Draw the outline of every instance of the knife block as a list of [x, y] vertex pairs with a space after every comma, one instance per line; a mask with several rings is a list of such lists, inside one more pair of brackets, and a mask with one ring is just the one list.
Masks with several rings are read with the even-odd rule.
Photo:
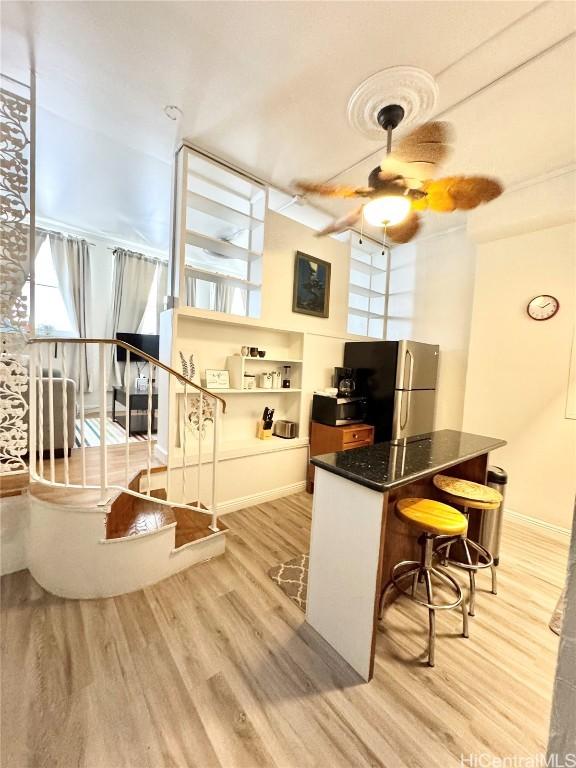
[[260, 419], [257, 423], [257, 435], [256, 433], [257, 438], [263, 440], [272, 438], [272, 425], [267, 429], [264, 427], [265, 423]]

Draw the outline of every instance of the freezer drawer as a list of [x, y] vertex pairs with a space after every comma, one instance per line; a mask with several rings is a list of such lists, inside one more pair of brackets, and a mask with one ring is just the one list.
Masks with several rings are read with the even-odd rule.
[[433, 431], [436, 390], [397, 390], [395, 394], [394, 413], [391, 439], [396, 440]]
[[407, 390], [436, 389], [439, 352], [439, 346], [435, 345], [403, 340], [398, 343], [398, 359], [396, 373], [396, 388]]

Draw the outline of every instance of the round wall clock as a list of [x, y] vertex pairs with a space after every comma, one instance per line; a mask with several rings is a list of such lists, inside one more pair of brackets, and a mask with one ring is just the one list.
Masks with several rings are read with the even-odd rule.
[[527, 312], [530, 317], [535, 320], [540, 321], [548, 320], [555, 316], [559, 309], [560, 305], [558, 299], [550, 295], [539, 295], [530, 300], [527, 306]]

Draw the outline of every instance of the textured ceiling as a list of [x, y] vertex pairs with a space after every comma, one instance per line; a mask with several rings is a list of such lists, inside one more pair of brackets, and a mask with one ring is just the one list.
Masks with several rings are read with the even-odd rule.
[[[424, 68], [436, 77], [441, 88], [438, 110], [455, 123], [459, 141], [451, 165], [455, 170], [494, 173], [510, 184], [574, 160], [575, 39], [560, 42], [575, 31], [574, 4], [562, 2], [305, 2], [64, 2], [3, 4], [2, 71], [21, 75], [33, 55], [38, 76], [39, 124], [39, 212], [45, 216], [165, 248], [168, 241], [170, 165], [173, 150], [180, 136], [284, 189], [298, 176], [322, 179], [333, 177], [363, 183], [381, 148], [352, 130], [345, 119], [348, 98], [360, 80], [385, 67], [406, 63]], [[180, 125], [169, 121], [162, 112], [165, 104], [177, 104], [184, 113]]]

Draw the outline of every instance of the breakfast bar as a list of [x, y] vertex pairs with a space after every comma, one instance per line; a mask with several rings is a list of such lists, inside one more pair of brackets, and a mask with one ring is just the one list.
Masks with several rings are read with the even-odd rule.
[[[505, 445], [504, 440], [452, 430], [438, 430], [397, 443], [387, 442], [346, 451], [316, 456], [311, 459], [316, 468], [312, 519], [306, 620], [367, 682], [373, 676], [378, 607], [381, 587], [388, 579], [395, 564], [402, 560], [419, 560], [418, 536], [394, 514], [395, 503], [401, 498], [412, 497], [435, 499], [443, 498], [431, 480], [437, 473], [485, 484], [489, 452]], [[477, 541], [481, 525], [481, 513], [469, 522], [468, 537]]]

